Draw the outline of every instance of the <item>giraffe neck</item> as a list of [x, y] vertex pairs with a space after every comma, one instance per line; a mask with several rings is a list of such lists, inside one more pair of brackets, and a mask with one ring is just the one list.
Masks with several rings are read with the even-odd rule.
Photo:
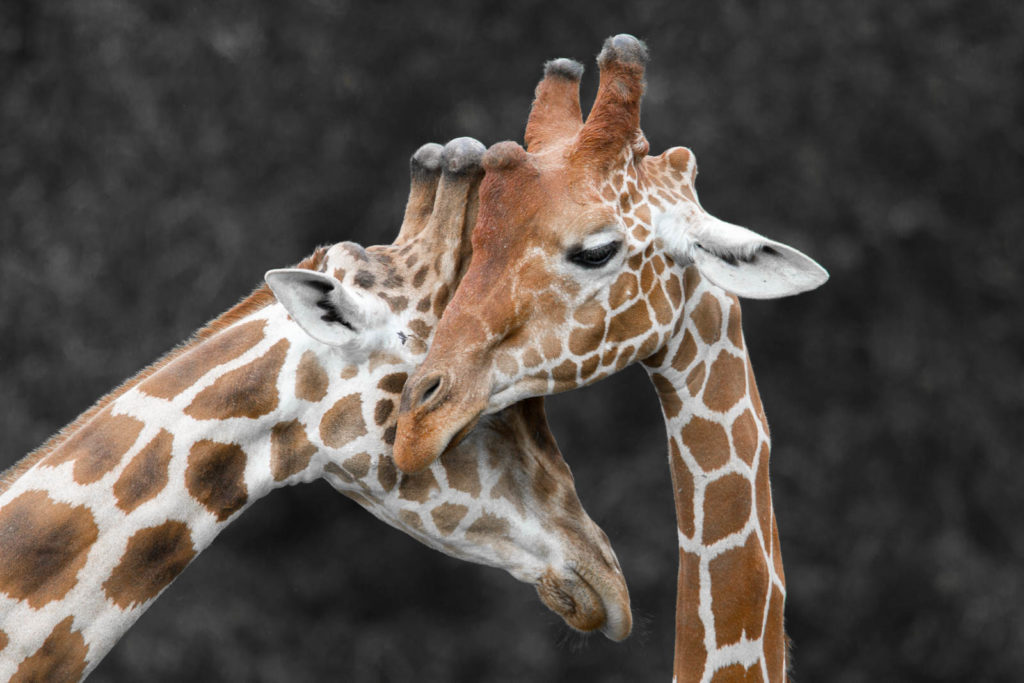
[[785, 585], [769, 480], [770, 437], [741, 331], [739, 301], [700, 278], [693, 267], [685, 272], [686, 308], [681, 314], [685, 322], [663, 349], [644, 362], [658, 393], [669, 439], [669, 459], [677, 517], [680, 563], [678, 572], [674, 674], [677, 681], [706, 681], [730, 671], [739, 675], [757, 672], [764, 681], [785, 681], [786, 643], [782, 620]]
[[[161, 592], [246, 507], [278, 486], [312, 480], [321, 474], [324, 463], [307, 435], [322, 419], [312, 400], [326, 391], [328, 369], [344, 374], [311, 354], [309, 339], [286, 323], [283, 307], [265, 307], [187, 350], [159, 370], [119, 394], [17, 475], [0, 497], [0, 680], [50, 666], [52, 657], [62, 661], [67, 679], [75, 679], [90, 671]], [[347, 438], [356, 426], [351, 420], [333, 438]]]

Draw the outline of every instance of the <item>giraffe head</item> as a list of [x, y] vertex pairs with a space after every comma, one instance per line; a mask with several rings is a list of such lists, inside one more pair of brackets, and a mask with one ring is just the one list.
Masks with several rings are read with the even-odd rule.
[[[483, 145], [469, 138], [460, 138], [445, 145], [424, 145], [412, 159], [411, 193], [400, 235], [393, 245], [365, 249], [346, 242], [329, 248], [320, 267], [269, 271], [266, 278], [293, 325], [297, 325], [322, 352], [317, 354], [328, 375], [368, 376], [358, 400], [345, 389], [333, 396], [331, 380], [322, 387], [319, 453], [307, 456], [321, 462], [319, 471], [330, 484], [386, 522], [450, 556], [503, 569], [535, 587], [543, 603], [578, 631], [600, 630], [612, 640], [623, 640], [631, 630], [629, 598], [622, 572], [607, 537], [582, 508], [570, 472], [548, 427], [542, 398], [526, 399], [480, 421], [466, 438], [430, 468], [408, 475], [395, 469], [389, 447], [395, 435], [395, 407], [406, 376], [423, 357], [435, 324], [469, 259], [469, 234], [475, 215]], [[361, 416], [372, 407], [372, 423]]]
[[693, 266], [706, 279], [736, 295], [753, 298], [781, 297], [813, 289], [827, 280], [827, 273], [811, 259], [792, 248], [710, 215], [700, 206], [695, 189], [696, 163], [690, 150], [678, 146], [652, 158], [639, 124], [647, 49], [632, 35], [609, 37], [599, 55], [600, 81], [597, 97], [586, 121], [582, 121], [578, 90], [583, 66], [565, 58], [547, 63], [525, 130], [526, 149], [513, 142], [500, 142], [486, 151], [471, 265], [440, 322], [429, 355], [407, 384], [402, 399], [394, 459], [405, 472], [421, 469], [466, 434], [479, 417], [528, 396], [549, 394], [588, 384], [660, 350], [682, 321], [684, 267]]

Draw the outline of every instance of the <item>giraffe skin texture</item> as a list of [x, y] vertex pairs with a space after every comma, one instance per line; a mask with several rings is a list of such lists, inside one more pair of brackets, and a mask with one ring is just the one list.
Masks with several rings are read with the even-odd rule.
[[139, 616], [216, 536], [251, 504], [278, 487], [323, 479], [378, 518], [447, 555], [500, 568], [535, 586], [541, 600], [573, 627], [622, 640], [631, 629], [628, 593], [619, 565], [606, 536], [580, 505], [571, 474], [548, 428], [542, 398], [531, 398], [481, 419], [461, 443], [430, 467], [412, 475], [399, 472], [391, 457], [399, 398], [406, 379], [425, 354], [436, 323], [469, 260], [468, 233], [474, 221], [483, 144], [462, 137], [444, 146], [427, 144], [413, 156], [410, 199], [397, 241], [366, 249], [347, 241], [318, 250], [295, 269], [267, 273], [276, 290], [263, 286], [168, 355], [129, 380], [0, 477], [0, 680], [76, 680], [87, 675]]
[[609, 37], [598, 57], [600, 81], [595, 102], [584, 122], [579, 101], [581, 66], [563, 58], [546, 64], [525, 132], [526, 149], [514, 142], [495, 143], [486, 153], [471, 265], [441, 319], [427, 358], [405, 384], [393, 456], [400, 469], [414, 473], [458, 442], [474, 422], [525, 397], [551, 394], [590, 384], [642, 361], [658, 393], [669, 439], [669, 461], [678, 521], [679, 567], [674, 674], [677, 681], [785, 680], [789, 666], [783, 619], [785, 584], [769, 479], [770, 436], [743, 337], [738, 297], [771, 298], [812, 290], [828, 279], [825, 270], [795, 249], [709, 215], [700, 204], [695, 190], [696, 162], [692, 151], [678, 146], [652, 157], [639, 123], [648, 50], [631, 35]]

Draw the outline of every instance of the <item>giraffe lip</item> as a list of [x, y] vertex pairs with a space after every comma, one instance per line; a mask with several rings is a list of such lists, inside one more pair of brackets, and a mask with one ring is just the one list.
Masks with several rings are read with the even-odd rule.
[[579, 570], [570, 564], [561, 573], [549, 568], [536, 583], [536, 589], [543, 603], [562, 618], [570, 627], [583, 632], [601, 631], [605, 636], [614, 641], [621, 641], [629, 635], [632, 623], [628, 603], [628, 593], [620, 577], [611, 583], [617, 586], [608, 586], [606, 581], [592, 582], [582, 575], [590, 573]]

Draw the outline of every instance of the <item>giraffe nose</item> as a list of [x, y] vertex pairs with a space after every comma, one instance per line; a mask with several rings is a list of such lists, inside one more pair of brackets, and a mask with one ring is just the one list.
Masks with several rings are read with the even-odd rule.
[[419, 411], [428, 411], [434, 409], [444, 402], [449, 382], [446, 376], [441, 373], [431, 373], [415, 381], [404, 394], [401, 408], [403, 412], [412, 410]]

